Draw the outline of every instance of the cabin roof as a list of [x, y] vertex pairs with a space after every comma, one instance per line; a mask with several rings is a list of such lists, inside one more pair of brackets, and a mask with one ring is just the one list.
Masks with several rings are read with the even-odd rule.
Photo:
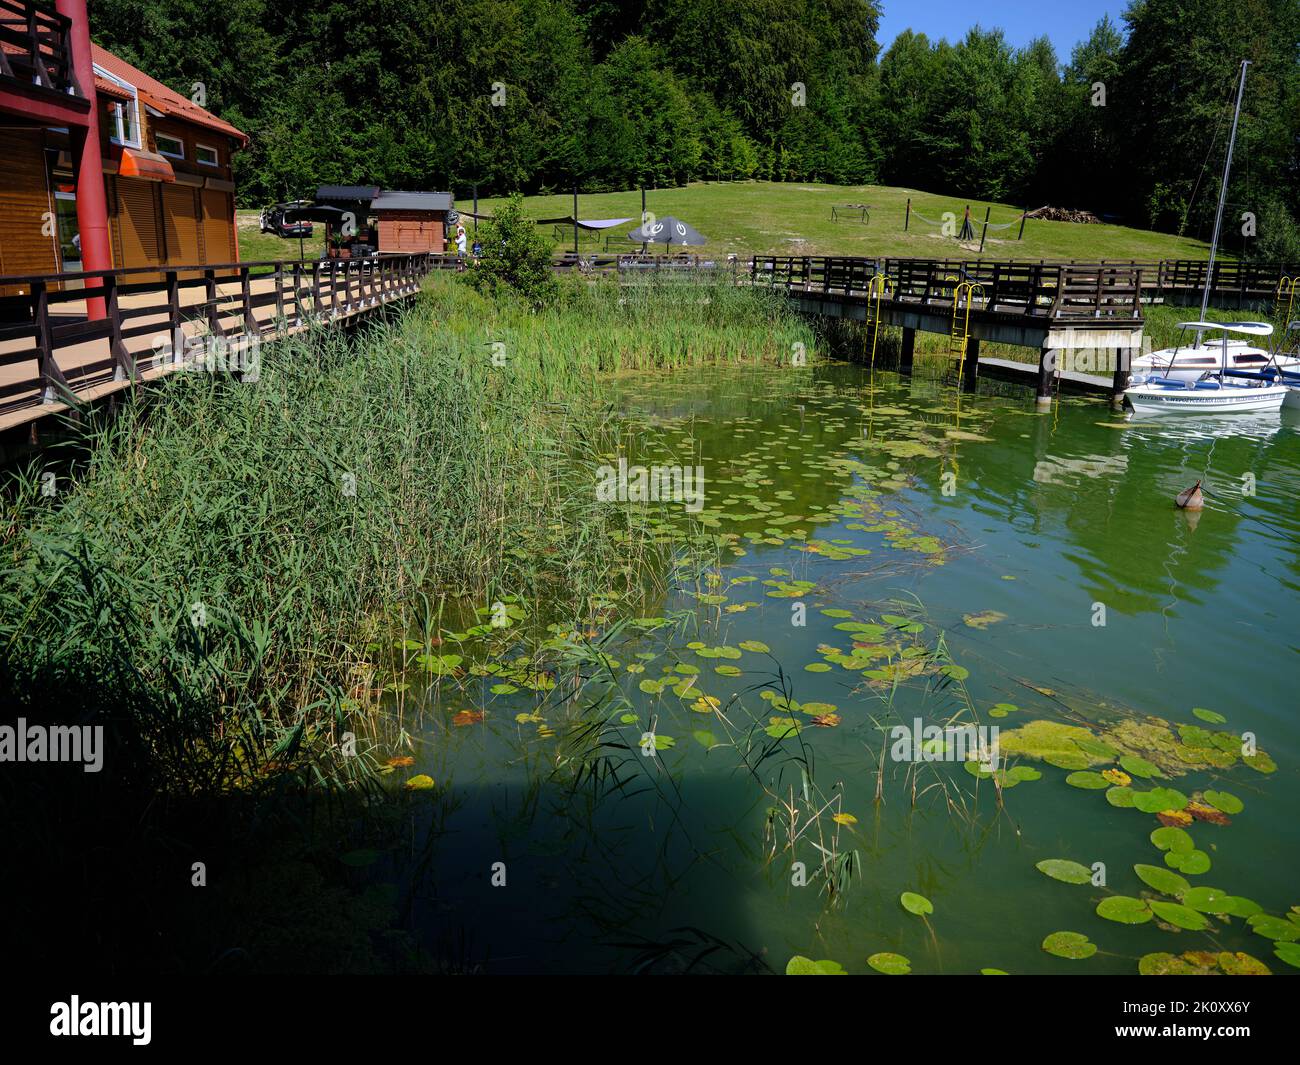
[[316, 201], [370, 201], [380, 194], [380, 190], [378, 186], [322, 185], [317, 189], [315, 197]]
[[450, 192], [421, 191], [417, 192], [397, 191], [384, 191], [372, 200], [371, 207], [374, 211], [399, 210], [442, 212], [451, 211], [453, 204], [453, 198]]
[[1178, 322], [1179, 328], [1201, 331], [1219, 331], [1256, 336], [1269, 336], [1274, 332], [1273, 327], [1270, 323], [1262, 322], [1235, 322], [1229, 323], [1201, 321]]
[[225, 134], [247, 145], [249, 138], [242, 131], [105, 49], [92, 42], [92, 61], [103, 69], [134, 86], [144, 101], [167, 117], [189, 122]]

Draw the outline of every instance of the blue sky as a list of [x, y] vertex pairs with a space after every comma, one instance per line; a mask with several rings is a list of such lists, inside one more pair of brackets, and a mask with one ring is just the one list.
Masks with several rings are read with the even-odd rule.
[[945, 37], [950, 41], [959, 40], [975, 23], [987, 29], [1001, 28], [1012, 45], [1018, 48], [1044, 33], [1050, 38], [1060, 59], [1067, 62], [1075, 44], [1086, 38], [1095, 24], [1107, 13], [1122, 28], [1120, 16], [1128, 5], [1127, 0], [881, 0], [883, 11], [878, 38], [883, 52], [900, 32], [908, 28], [934, 39]]

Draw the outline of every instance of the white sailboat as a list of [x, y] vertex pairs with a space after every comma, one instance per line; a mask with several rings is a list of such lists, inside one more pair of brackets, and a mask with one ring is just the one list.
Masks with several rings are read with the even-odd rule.
[[[1270, 361], [1270, 354], [1241, 340], [1230, 340], [1230, 335], [1267, 337], [1274, 331], [1269, 323], [1218, 324], [1206, 321], [1211, 286], [1249, 60], [1242, 61], [1240, 78], [1217, 210], [1199, 321], [1181, 323], [1182, 329], [1195, 331], [1196, 339], [1191, 348], [1164, 349], [1134, 361], [1134, 368], [1140, 371], [1124, 394], [1135, 414], [1190, 414], [1274, 411], [1279, 410], [1291, 389], [1260, 373]], [[1219, 332], [1218, 343], [1207, 345], [1202, 342], [1206, 332]]]

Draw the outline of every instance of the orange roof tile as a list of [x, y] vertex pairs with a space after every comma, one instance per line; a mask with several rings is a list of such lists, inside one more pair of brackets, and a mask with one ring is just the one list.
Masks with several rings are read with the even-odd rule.
[[244, 144], [248, 144], [248, 136], [230, 124], [96, 44], [92, 43], [92, 61], [110, 73], [135, 86], [142, 98], [157, 110], [166, 115], [225, 133]]

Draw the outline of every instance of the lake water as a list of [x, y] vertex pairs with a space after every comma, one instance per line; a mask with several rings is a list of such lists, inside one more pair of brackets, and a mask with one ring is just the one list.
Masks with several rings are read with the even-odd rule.
[[[968, 396], [941, 382], [834, 364], [787, 370], [723, 370], [620, 378], [630, 463], [702, 466], [704, 509], [691, 518], [677, 505], [664, 531], [701, 521], [719, 564], [661, 574], [670, 590], [637, 612], [612, 603], [586, 637], [557, 631], [552, 644], [591, 648], [540, 674], [496, 653], [492, 675], [436, 686], [416, 767], [437, 780], [436, 814], [412, 859], [426, 875], [410, 909], [423, 941], [493, 972], [778, 970], [797, 954], [869, 973], [869, 956], [903, 954], [914, 972], [1134, 973], [1143, 954], [1244, 951], [1276, 972], [1295, 971], [1273, 952], [1288, 926], [1214, 914], [1214, 902], [1182, 907], [1183, 887], [1143, 883], [1133, 865], [1169, 866], [1150, 835], [1162, 822], [1126, 802], [1159, 786], [1230, 813], [1186, 825], [1191, 847], [1170, 843], [1184, 884], [1242, 897], [1282, 920], [1300, 900], [1297, 872], [1297, 652], [1300, 648], [1300, 423], [1290, 415], [1127, 423], [1100, 400], [1066, 399], [1039, 415], [1027, 390]], [[1000, 727], [1001, 787], [962, 762], [898, 758], [889, 729], [915, 721]], [[1057, 931], [1081, 932], [1098, 950], [1082, 960], [1047, 954], [1042, 940]], [[1051, 734], [1051, 752], [1007, 736], [1043, 720], [1089, 731]], [[1035, 868], [1049, 858], [1087, 866], [1089, 883], [1062, 883]], [[1174, 495], [1203, 478], [1208, 496], [1201, 514], [1176, 510]], [[903, 891], [925, 896], [934, 912], [915, 916], [899, 903]], [[1096, 906], [1114, 896], [1146, 901], [1109, 904], [1134, 924], [1099, 917]], [[534, 617], [544, 606], [522, 602], [514, 612]]]

